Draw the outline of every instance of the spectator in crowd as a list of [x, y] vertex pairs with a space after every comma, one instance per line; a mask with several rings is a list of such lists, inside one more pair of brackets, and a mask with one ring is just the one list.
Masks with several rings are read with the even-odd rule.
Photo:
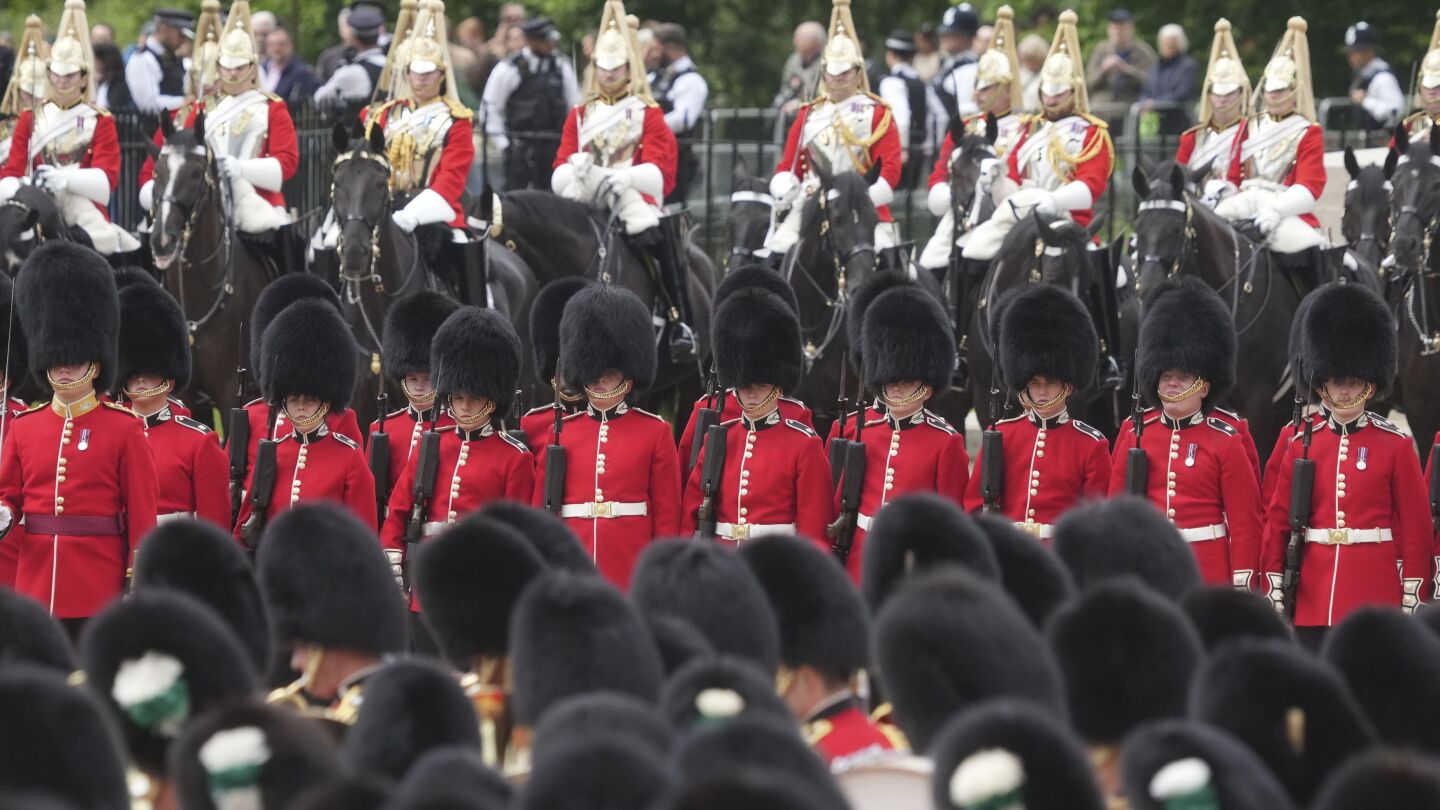
[[1159, 134], [1167, 136], [1179, 135], [1191, 126], [1190, 104], [1196, 100], [1197, 82], [1197, 68], [1195, 60], [1188, 54], [1188, 39], [1182, 27], [1177, 24], [1167, 24], [1160, 29], [1157, 39], [1158, 59], [1147, 75], [1141, 91], [1141, 98], [1148, 113], [1159, 104], [1175, 104], [1179, 107], [1159, 110]]
[[524, 48], [524, 38], [516, 31], [527, 21], [527, 14], [523, 3], [504, 3], [500, 8], [499, 21], [494, 35], [491, 39], [489, 47], [497, 62]]
[[93, 50], [96, 66], [96, 80], [97, 84], [96, 105], [113, 113], [133, 109], [133, 104], [125, 78], [125, 67], [120, 51], [113, 42], [93, 43]]
[[1353, 73], [1348, 95], [1354, 104], [1352, 122], [1358, 128], [1368, 130], [1391, 129], [1400, 119], [1406, 107], [1405, 95], [1394, 72], [1388, 63], [1377, 55], [1379, 47], [1379, 35], [1374, 27], [1362, 21], [1348, 28], [1345, 37], [1348, 61]]
[[484, 90], [482, 106], [486, 135], [491, 145], [505, 154], [505, 189], [548, 188], [561, 132], [570, 109], [580, 102], [579, 89], [573, 65], [556, 47], [554, 26], [548, 18], [540, 17], [526, 22], [519, 28], [525, 39], [524, 47], [495, 66]]
[[1020, 65], [1019, 77], [1021, 88], [1023, 108], [1025, 112], [1037, 112], [1040, 108], [1039, 94], [1040, 72], [1048, 53], [1049, 43], [1042, 37], [1036, 34], [1029, 34], [1022, 39], [1016, 49]]
[[186, 68], [181, 53], [182, 47], [194, 33], [195, 17], [191, 12], [177, 9], [160, 9], [153, 15], [154, 33], [147, 37], [142, 49], [135, 52], [125, 65], [125, 75], [131, 97], [137, 109], [147, 114], [177, 108], [185, 99]]
[[678, 151], [675, 186], [663, 202], [667, 204], [684, 201], [687, 197], [690, 184], [698, 174], [700, 163], [694, 151], [694, 144], [701, 133], [705, 108], [709, 91], [708, 83], [699, 72], [689, 54], [686, 30], [678, 24], [661, 23], [652, 30], [657, 52], [657, 68], [648, 76], [653, 96], [664, 112], [666, 125], [676, 136]]
[[456, 77], [456, 93], [461, 104], [473, 110], [479, 108], [481, 101], [480, 96], [484, 86], [473, 86], [470, 79], [478, 59], [473, 51], [458, 41], [456, 34], [456, 25], [446, 19], [448, 47], [451, 65]]
[[637, 39], [640, 49], [643, 64], [647, 75], [655, 72], [660, 68], [662, 46], [656, 38], [654, 28], [642, 27], [637, 32]]
[[974, 43], [980, 26], [979, 16], [969, 2], [946, 9], [939, 30], [943, 59], [940, 69], [932, 81], [932, 85], [943, 107], [947, 121], [958, 114], [962, 116], [972, 114], [977, 111], [973, 101], [975, 77], [979, 54]]
[[[8, 87], [16, 59], [16, 55], [13, 43], [9, 44], [0, 43], [0, 86]], [[0, 32], [0, 38], [10, 33], [6, 32]], [[8, 148], [2, 153], [8, 155]]]
[[278, 20], [273, 12], [264, 10], [253, 12], [251, 20], [252, 33], [256, 42], [257, 53], [264, 54], [268, 52], [266, 45], [266, 39], [279, 25]]
[[989, 48], [992, 42], [994, 33], [994, 26], [990, 25], [982, 25], [977, 30], [975, 38], [974, 49], [977, 55], [983, 55]]
[[309, 67], [296, 57], [293, 39], [287, 28], [277, 25], [265, 39], [265, 57], [262, 63], [261, 81], [263, 89], [276, 95], [288, 102], [296, 103], [313, 97], [319, 82]]
[[814, 95], [819, 76], [820, 58], [827, 36], [825, 27], [817, 21], [806, 21], [797, 26], [793, 35], [793, 51], [784, 64], [779, 89], [772, 106], [779, 109], [787, 127], [802, 105]]
[[885, 57], [889, 72], [878, 82], [878, 94], [890, 107], [902, 147], [902, 173], [897, 190], [917, 188], [919, 179], [929, 174], [930, 134], [935, 127], [934, 115], [944, 115], [937, 99], [932, 106], [933, 92], [920, 77], [911, 62], [916, 50], [912, 33], [904, 29], [893, 31], [885, 41]]
[[508, 29], [505, 34], [506, 52], [507, 56], [520, 52], [525, 46], [527, 38], [521, 26], [515, 26]]
[[340, 39], [338, 43], [322, 50], [317, 59], [315, 74], [320, 82], [327, 82], [338, 69], [347, 63], [357, 51], [356, 43], [348, 22], [350, 7], [340, 9], [337, 20], [337, 26]]
[[1086, 70], [1091, 111], [1108, 120], [1113, 136], [1122, 134], [1124, 117], [1128, 111], [1128, 105], [1138, 100], [1144, 79], [1157, 60], [1156, 52], [1146, 43], [1136, 39], [1133, 17], [1129, 10], [1121, 8], [1110, 12], [1106, 39], [1091, 50]]
[[115, 42], [115, 33], [113, 27], [106, 23], [96, 23], [91, 26], [90, 32], [90, 36], [92, 47], [103, 44], [111, 44]]
[[385, 62], [385, 55], [379, 43], [384, 32], [385, 19], [378, 6], [357, 3], [352, 5], [347, 23], [355, 43], [355, 51], [314, 94], [315, 101], [357, 101], [370, 99]]
[[456, 41], [470, 51], [473, 57], [465, 79], [478, 93], [483, 91], [491, 71], [497, 61], [488, 48], [485, 24], [477, 17], [472, 16], [461, 21], [456, 28]]
[[916, 54], [912, 63], [923, 81], [930, 82], [938, 72], [941, 66], [942, 56], [940, 51], [938, 34], [934, 25], [930, 23], [924, 23], [916, 32], [915, 36]]

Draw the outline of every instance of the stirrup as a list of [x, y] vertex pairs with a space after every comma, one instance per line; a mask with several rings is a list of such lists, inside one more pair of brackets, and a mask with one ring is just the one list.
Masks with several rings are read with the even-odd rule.
[[950, 388], [958, 392], [963, 392], [967, 389], [969, 381], [968, 361], [963, 357], [957, 355], [956, 366], [952, 371], [950, 383]]
[[1097, 387], [1101, 390], [1121, 390], [1124, 384], [1124, 379], [1116, 359], [1113, 355], [1106, 353], [1101, 355], [1100, 362], [1097, 366]]
[[687, 325], [680, 321], [673, 321], [668, 324], [666, 336], [669, 348], [669, 354], [671, 362], [677, 364], [694, 363], [698, 352], [697, 344], [693, 330]]

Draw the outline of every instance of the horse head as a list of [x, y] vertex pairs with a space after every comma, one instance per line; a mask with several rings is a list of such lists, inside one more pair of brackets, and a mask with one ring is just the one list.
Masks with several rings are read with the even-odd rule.
[[1345, 195], [1341, 231], [1352, 251], [1372, 268], [1377, 268], [1389, 247], [1390, 231], [1389, 199], [1392, 188], [1391, 179], [1399, 156], [1392, 151], [1382, 166], [1360, 166], [1351, 147], [1346, 146], [1344, 152], [1345, 167], [1350, 178]]
[[64, 226], [61, 220], [58, 205], [50, 194], [37, 186], [20, 185], [11, 198], [0, 205], [0, 247], [3, 251], [5, 270], [13, 276], [30, 253], [45, 240], [60, 237]]
[[1393, 229], [1390, 251], [1400, 270], [1418, 271], [1427, 259], [1429, 241], [1440, 217], [1440, 155], [1436, 155], [1427, 141], [1410, 142], [1402, 126], [1397, 128], [1394, 145], [1386, 163], [1393, 166], [1390, 181], [1393, 187], [1390, 196], [1390, 222]]
[[1160, 163], [1150, 175], [1138, 165], [1132, 171], [1132, 185], [1139, 203], [1139, 210], [1134, 223], [1132, 264], [1137, 281], [1136, 291], [1153, 289], [1164, 278], [1181, 272], [1188, 244], [1187, 231], [1195, 214], [1193, 197], [1199, 181], [1209, 174], [1210, 165], [1193, 170], [1172, 161]]
[[[988, 196], [979, 200], [975, 199], [975, 192], [983, 173], [992, 169], [998, 159], [993, 147], [998, 134], [998, 126], [993, 115], [986, 115], [986, 131], [982, 134], [966, 134], [962, 120], [957, 116], [952, 122], [949, 133], [955, 148], [949, 160], [949, 178], [951, 190], [952, 209], [957, 220], [972, 219], [976, 222], [986, 221], [994, 211], [993, 201]], [[972, 207], [978, 204], [980, 208], [970, 217]]]
[[359, 278], [369, 275], [374, 266], [380, 228], [386, 225], [390, 206], [390, 167], [386, 157], [383, 131], [377, 126], [353, 139], [344, 125], [337, 124], [333, 132], [333, 139], [338, 155], [333, 165], [332, 178], [332, 211], [340, 229], [338, 254], [341, 278]]
[[850, 170], [833, 174], [822, 163], [812, 160], [811, 164], [821, 182], [819, 193], [806, 203], [801, 229], [804, 234], [818, 233], [823, 253], [833, 258], [837, 271], [837, 285], [842, 273], [846, 293], [850, 292], [873, 271], [876, 259], [874, 233], [879, 221], [878, 213], [869, 196], [869, 190], [879, 177], [882, 166], [877, 160], [864, 175]]
[[1083, 294], [1090, 281], [1089, 247], [1094, 234], [1098, 232], [1104, 220], [1098, 215], [1086, 228], [1066, 218], [1042, 216], [1039, 212], [1032, 212], [1036, 233], [1034, 251], [1035, 261], [1028, 275], [1028, 282], [1052, 284], [1066, 287], [1077, 294]]
[[774, 204], [765, 178], [753, 176], [743, 158], [737, 158], [732, 173], [732, 185], [731, 204], [725, 220], [731, 248], [726, 260], [728, 265], [737, 265], [752, 256], [754, 252], [762, 246], [770, 225], [771, 214]]
[[163, 146], [147, 145], [155, 165], [155, 204], [150, 242], [156, 268], [166, 270], [184, 251], [188, 237], [199, 215], [217, 187], [217, 180], [204, 132], [204, 112], [197, 114], [193, 128], [174, 130], [168, 116], [161, 115], [161, 129], [164, 140]]

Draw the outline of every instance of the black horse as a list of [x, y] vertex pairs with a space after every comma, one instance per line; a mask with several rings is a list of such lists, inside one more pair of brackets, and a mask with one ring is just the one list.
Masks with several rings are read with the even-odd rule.
[[1413, 435], [1425, 453], [1440, 424], [1440, 338], [1440, 258], [1431, 247], [1440, 231], [1440, 158], [1426, 141], [1409, 142], [1403, 126], [1397, 127], [1393, 155], [1397, 156], [1389, 218], [1394, 227], [1390, 248], [1394, 262], [1387, 279], [1398, 291], [1399, 349], [1399, 401]]
[[0, 252], [6, 272], [13, 276], [30, 253], [41, 243], [54, 239], [65, 239], [90, 246], [90, 239], [83, 229], [65, 224], [58, 205], [52, 195], [40, 187], [26, 184], [20, 186], [12, 197], [0, 206]]
[[1349, 280], [1363, 284], [1384, 296], [1382, 262], [1389, 250], [1390, 233], [1389, 200], [1398, 154], [1392, 151], [1383, 165], [1360, 167], [1352, 148], [1347, 146], [1344, 152], [1345, 165], [1349, 178], [1344, 203], [1341, 231], [1347, 245], [1345, 275]]
[[[195, 404], [208, 403], [225, 412], [240, 403], [234, 369], [245, 364], [242, 330], [259, 292], [270, 281], [271, 265], [257, 257], [242, 243], [225, 211], [229, 208], [228, 184], [221, 180], [204, 136], [204, 114], [200, 114], [191, 129], [173, 130], [168, 116], [160, 116], [164, 146], [148, 145], [155, 164], [155, 202], [150, 248], [163, 286], [179, 301], [186, 315], [193, 345], [194, 371], [188, 391], [177, 393]], [[207, 422], [200, 409], [196, 409], [197, 417]]]
[[737, 267], [754, 259], [756, 251], [762, 247], [770, 226], [774, 202], [768, 190], [768, 182], [762, 177], [752, 176], [744, 159], [736, 160], [732, 175], [732, 191], [726, 224], [730, 247], [725, 260], [725, 270]]

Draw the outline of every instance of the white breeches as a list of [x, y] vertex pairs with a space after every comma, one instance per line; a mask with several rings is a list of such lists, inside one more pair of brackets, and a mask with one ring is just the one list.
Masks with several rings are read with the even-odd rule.
[[[1269, 238], [1268, 247], [1277, 253], [1295, 253], [1314, 247], [1324, 247], [1329, 244], [1320, 231], [1310, 226], [1298, 216], [1282, 218]], [[1249, 188], [1232, 195], [1216, 204], [1215, 211], [1218, 215], [1232, 222], [1250, 219], [1276, 199], [1279, 193], [1267, 188]]]
[[[954, 211], [951, 209], [946, 211], [939, 221], [933, 234], [922, 251], [919, 261], [921, 267], [933, 270], [947, 268], [949, 265], [954, 245]], [[961, 242], [968, 242], [968, 233], [961, 235]]]
[[259, 233], [273, 230], [290, 222], [289, 214], [281, 207], [273, 206], [260, 196], [250, 182], [237, 177], [231, 181], [232, 194], [236, 227], [241, 231], [247, 233]]
[[[980, 224], [970, 231], [962, 252], [963, 258], [984, 261], [992, 260], [999, 251], [1007, 234], [1022, 217], [1029, 216], [1037, 202], [1050, 193], [1040, 188], [1029, 188], [1017, 191], [998, 204], [991, 218]], [[1063, 212], [1067, 217], [1069, 212]]]
[[[626, 233], [633, 236], [658, 226], [660, 211], [648, 202], [640, 192], [633, 187], [627, 189], [619, 195], [612, 210], [625, 225]], [[600, 189], [595, 187], [592, 178], [604, 179], [600, 172], [591, 171], [576, 177], [563, 191], [561, 197], [581, 202], [588, 202], [595, 200]], [[603, 205], [608, 204], [608, 200], [602, 198], [596, 201]]]

